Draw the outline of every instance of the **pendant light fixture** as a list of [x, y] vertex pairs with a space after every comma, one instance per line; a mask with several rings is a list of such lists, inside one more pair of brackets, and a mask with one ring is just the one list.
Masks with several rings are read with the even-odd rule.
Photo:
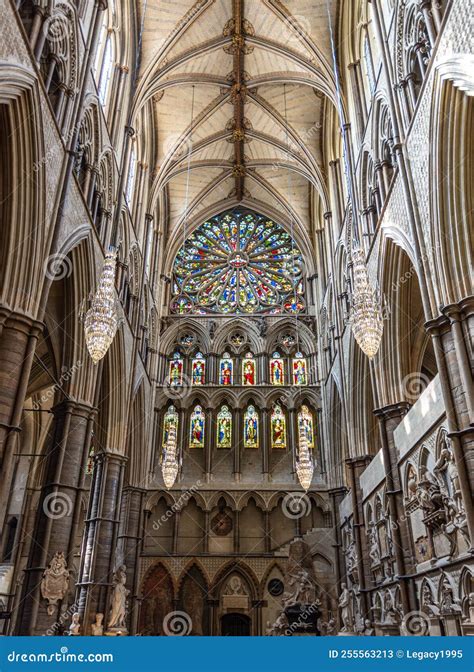
[[111, 249], [106, 255], [96, 292], [92, 299], [90, 308], [85, 314], [82, 312], [81, 316], [84, 322], [84, 329], [87, 348], [94, 364], [98, 363], [106, 354], [114, 338], [120, 323], [117, 312], [117, 305], [115, 287], [116, 251]]
[[179, 463], [177, 453], [177, 433], [176, 424], [171, 424], [168, 430], [168, 434], [162, 462], [162, 474], [164, 483], [166, 488], [169, 489], [173, 486], [177, 477], [179, 469]]
[[376, 292], [372, 287], [370, 283], [364, 257], [363, 249], [357, 248], [352, 252], [353, 266], [353, 275], [354, 287], [351, 305], [350, 322], [355, 340], [370, 360], [375, 356], [379, 348], [383, 332], [383, 321], [380, 301]]
[[[356, 209], [356, 202], [354, 198], [351, 172], [343, 111], [339, 73], [337, 63], [329, 2], [326, 0], [327, 11], [336, 89], [337, 107], [342, 137], [346, 176], [349, 196], [353, 216], [356, 221], [352, 228], [354, 232], [354, 239], [349, 250], [349, 256], [353, 263], [353, 287], [349, 320], [355, 340], [370, 360], [376, 355], [381, 342], [383, 331], [383, 321], [380, 296], [377, 290], [372, 287], [369, 277], [363, 248], [360, 244], [357, 223], [358, 213]], [[351, 233], [350, 226], [348, 222], [349, 238]]]

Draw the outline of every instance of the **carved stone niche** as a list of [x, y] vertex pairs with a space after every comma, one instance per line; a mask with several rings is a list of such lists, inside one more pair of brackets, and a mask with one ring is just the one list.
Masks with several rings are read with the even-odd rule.
[[224, 589], [222, 597], [222, 603], [223, 609], [231, 611], [235, 609], [248, 611], [250, 602], [250, 599], [246, 589], [241, 579], [238, 575], [232, 575], [229, 579]]

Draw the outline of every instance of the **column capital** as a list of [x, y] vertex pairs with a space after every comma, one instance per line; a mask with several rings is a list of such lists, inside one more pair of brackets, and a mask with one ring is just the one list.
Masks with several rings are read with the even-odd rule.
[[374, 410], [373, 412], [376, 417], [387, 419], [397, 417], [403, 417], [409, 410], [411, 406], [408, 402], [404, 401], [400, 401], [395, 403], [384, 406]]
[[98, 410], [97, 408], [87, 403], [66, 398], [63, 399], [52, 408], [52, 413], [55, 415], [59, 415], [69, 413], [79, 416], [83, 416], [85, 419], [89, 419], [97, 414]]
[[346, 464], [353, 469], [360, 467], [366, 467], [371, 461], [374, 457], [367, 454], [364, 455], [347, 458], [345, 461]]
[[23, 331], [25, 334], [38, 336], [44, 327], [44, 323], [32, 317], [22, 313], [16, 312], [4, 306], [0, 307], [0, 325], [1, 325], [7, 328], [13, 328], [19, 331]]

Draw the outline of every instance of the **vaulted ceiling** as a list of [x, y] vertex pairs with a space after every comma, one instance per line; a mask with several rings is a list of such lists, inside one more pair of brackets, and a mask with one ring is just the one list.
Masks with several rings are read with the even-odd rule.
[[[309, 240], [311, 193], [317, 193], [325, 200], [326, 187], [321, 158], [321, 142], [323, 119], [328, 99], [334, 102], [334, 85], [326, 0], [289, 0], [284, 4], [276, 0], [141, 0], [142, 39], [140, 68], [135, 105], [136, 111], [152, 100], [156, 148], [152, 200], [158, 199], [167, 212], [168, 230], [171, 237], [178, 235], [187, 203], [189, 221], [196, 222], [239, 203], [280, 218], [285, 225], [291, 220]], [[337, 2], [330, 0], [333, 25]]]

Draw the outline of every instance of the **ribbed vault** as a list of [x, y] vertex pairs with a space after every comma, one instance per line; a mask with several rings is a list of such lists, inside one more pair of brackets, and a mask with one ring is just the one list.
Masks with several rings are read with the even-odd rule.
[[[300, 237], [310, 239], [312, 207], [315, 194], [326, 207], [327, 195], [323, 171], [321, 142], [323, 121], [327, 106], [335, 102], [326, 1], [289, 0], [285, 5], [276, 0], [166, 0], [158, 3], [140, 2], [142, 32], [140, 69], [134, 106], [134, 119], [147, 106], [152, 109], [153, 131], [149, 135], [152, 140], [153, 185], [150, 195], [149, 211], [158, 203], [167, 224], [167, 233], [172, 238], [180, 227], [187, 202], [189, 221], [196, 222], [227, 207], [243, 204], [256, 210], [274, 213], [283, 223], [293, 221]], [[333, 13], [337, 3], [331, 3]]]

